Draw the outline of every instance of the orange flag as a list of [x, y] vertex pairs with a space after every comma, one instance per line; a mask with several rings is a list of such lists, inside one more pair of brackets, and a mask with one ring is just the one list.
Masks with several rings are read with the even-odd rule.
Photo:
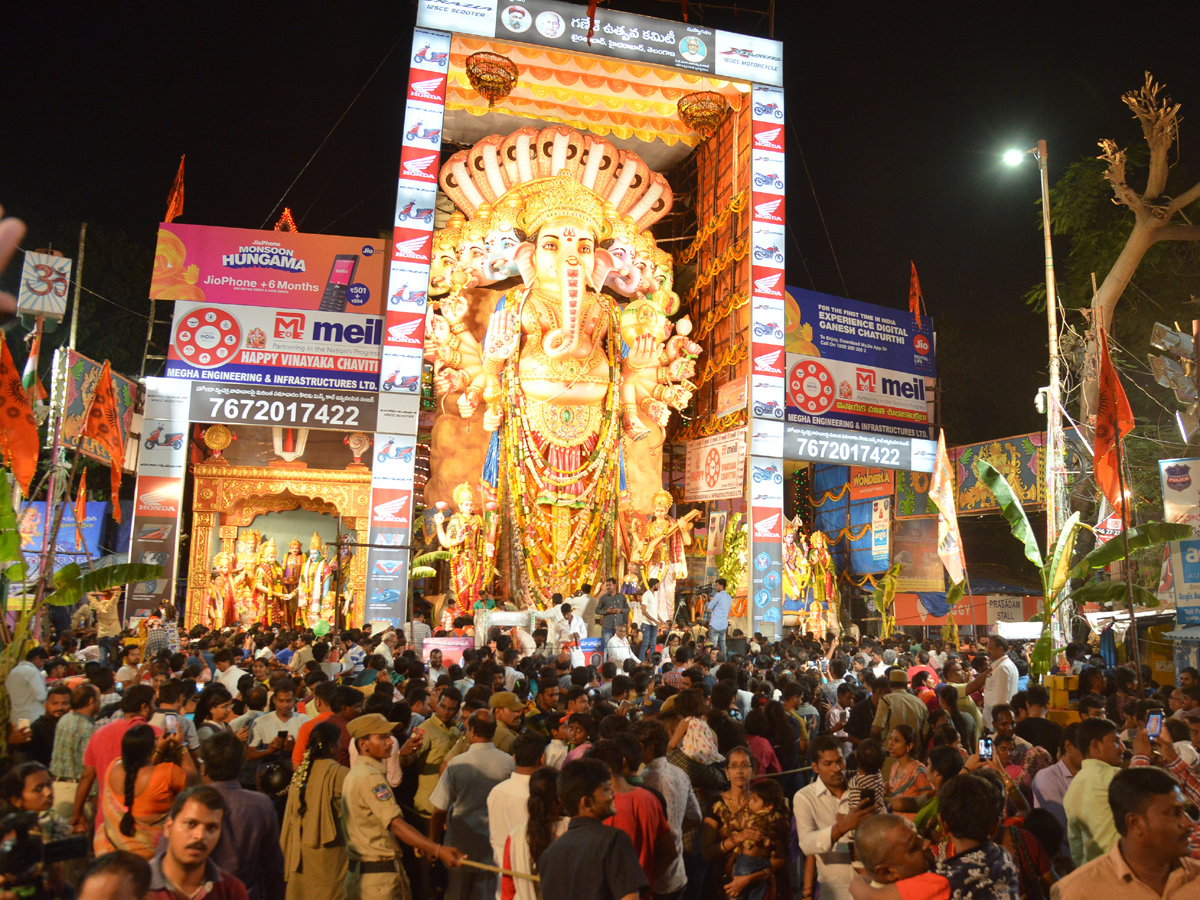
[[182, 214], [184, 205], [184, 162], [186, 155], [181, 157], [180, 165], [168, 198], [168, 205], [164, 222], [169, 223]]
[[121, 522], [119, 495], [124, 457], [124, 444], [120, 422], [119, 410], [111, 375], [109, 362], [105, 361], [101, 374], [96, 383], [88, 410], [82, 435], [94, 440], [106, 450], [110, 458], [112, 490], [113, 519]]
[[86, 489], [87, 469], [83, 468], [79, 483], [77, 496], [74, 507], [76, 538], [77, 551], [83, 548], [83, 539], [82, 526], [86, 517], [86, 506], [87, 494]]
[[917, 271], [915, 267], [915, 262], [910, 261], [911, 269], [910, 283], [909, 306], [910, 311], [914, 316], [915, 321], [918, 326], [920, 325], [920, 308], [923, 302], [923, 297], [920, 286]]
[[956, 512], [954, 467], [949, 459], [943, 431], [939, 431], [935, 468], [928, 495], [938, 509], [938, 553], [952, 585], [964, 582], [966, 575], [965, 561]]
[[1098, 405], [1094, 435], [1094, 459], [1093, 466], [1095, 481], [1114, 508], [1114, 512], [1119, 515], [1123, 512], [1124, 499], [1121, 495], [1117, 459], [1118, 443], [1134, 426], [1133, 416], [1128, 401], [1110, 357], [1106, 333], [1102, 328], [1100, 334], [1100, 355]]
[[22, 384], [21, 373], [16, 367], [2, 333], [0, 333], [0, 457], [12, 471], [24, 496], [28, 496], [36, 468], [39, 449], [39, 438], [36, 420]]

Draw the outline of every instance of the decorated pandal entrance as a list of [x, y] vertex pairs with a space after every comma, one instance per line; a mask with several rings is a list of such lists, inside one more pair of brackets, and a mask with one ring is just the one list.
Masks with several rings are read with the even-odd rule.
[[[218, 456], [195, 466], [187, 614], [187, 625], [219, 627], [237, 622], [312, 628], [321, 623], [355, 625], [362, 623], [367, 554], [357, 547], [358, 535], [366, 535], [371, 474], [364, 465], [342, 471], [315, 469], [233, 465]], [[282, 535], [305, 528], [305, 533], [292, 535], [284, 547]], [[278, 514], [295, 512], [280, 523]]]

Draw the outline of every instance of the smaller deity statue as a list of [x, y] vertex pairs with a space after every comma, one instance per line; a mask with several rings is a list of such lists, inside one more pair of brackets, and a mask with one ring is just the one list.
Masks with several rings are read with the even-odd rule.
[[639, 542], [636, 552], [637, 561], [643, 564], [643, 578], [646, 583], [652, 578], [659, 579], [657, 619], [662, 622], [672, 622], [675, 610], [675, 579], [686, 577], [688, 573], [684, 548], [692, 543], [692, 521], [701, 514], [698, 509], [677, 520], [668, 515], [674, 500], [667, 490], [659, 490], [652, 497], [653, 518], [647, 524], [644, 540]]
[[231, 570], [234, 558], [230, 554], [221, 552], [214, 557], [213, 562], [216, 573], [210, 582], [209, 593], [211, 624], [215, 628], [238, 625], [238, 598], [237, 585]]
[[783, 574], [783, 591], [785, 603], [802, 604], [809, 591], [811, 579], [811, 571], [808, 559], [809, 548], [804, 534], [798, 531], [794, 532], [789, 529], [784, 535], [782, 560]]
[[[328, 546], [326, 562], [329, 573], [329, 598], [328, 605], [331, 610], [336, 609], [339, 601], [348, 599], [347, 583], [351, 573], [351, 565], [354, 555], [350, 533], [342, 533], [336, 543]], [[347, 611], [343, 607], [343, 615]]]
[[289, 543], [289, 548], [282, 564], [282, 578], [285, 592], [291, 596], [288, 602], [288, 619], [289, 627], [300, 627], [297, 606], [297, 598], [302, 569], [305, 557], [302, 552], [302, 545], [300, 540], [294, 537]]
[[839, 598], [836, 590], [835, 575], [830, 555], [827, 547], [825, 533], [815, 529], [810, 536], [808, 557], [812, 590], [814, 601], [821, 604], [820, 609], [825, 618], [826, 624], [833, 624], [833, 630], [837, 630], [837, 615], [835, 611], [839, 604]]
[[258, 562], [261, 533], [257, 530], [250, 530], [242, 533], [237, 539], [235, 545], [235, 552], [231, 560], [231, 573], [233, 577], [238, 597], [238, 616], [240, 622], [244, 614], [249, 616], [253, 612], [255, 572]]
[[310, 628], [322, 620], [328, 624], [333, 624], [336, 598], [331, 590], [332, 578], [328, 563], [322, 554], [323, 546], [319, 534], [314, 531], [310, 543], [310, 550], [302, 566], [299, 588], [300, 610], [305, 617]]
[[451, 582], [459, 615], [471, 616], [474, 603], [480, 599], [481, 587], [490, 577], [495, 549], [495, 535], [485, 524], [483, 518], [475, 513], [472, 488], [464, 481], [452, 493], [459, 510], [448, 519], [440, 507], [434, 517], [439, 544], [451, 554]]
[[264, 621], [268, 625], [278, 625], [285, 624], [287, 620], [287, 605], [288, 595], [285, 589], [283, 578], [283, 568], [277, 560], [277, 545], [273, 539], [269, 538], [261, 546], [258, 564], [255, 575], [255, 610], [259, 617], [253, 621]]

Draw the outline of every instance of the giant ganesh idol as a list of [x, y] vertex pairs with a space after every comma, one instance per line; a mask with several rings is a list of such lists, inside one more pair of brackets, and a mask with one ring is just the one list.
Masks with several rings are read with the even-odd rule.
[[661, 489], [661, 447], [671, 411], [689, 404], [699, 347], [687, 337], [691, 323], [669, 321], [678, 310], [669, 256], [656, 248], [648, 228], [671, 208], [670, 186], [635, 154], [618, 150], [606, 141], [560, 126], [489, 137], [452, 157], [442, 169], [440, 183], [461, 212], [435, 238], [438, 299], [427, 330], [426, 357], [433, 362], [440, 412], [432, 440], [432, 472], [425, 501], [445, 500], [456, 485], [466, 480], [499, 504], [506, 579], [512, 592], [547, 599], [553, 592], [574, 593], [582, 582], [598, 582], [606, 547], [613, 547], [620, 491], [625, 487], [640, 513], [650, 513], [652, 496]]

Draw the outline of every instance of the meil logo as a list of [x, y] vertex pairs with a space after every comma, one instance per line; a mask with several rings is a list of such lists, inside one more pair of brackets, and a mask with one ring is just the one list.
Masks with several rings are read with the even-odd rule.
[[277, 312], [275, 316], [274, 329], [274, 335], [275, 339], [298, 340], [302, 339], [305, 326], [305, 318], [303, 314]]
[[921, 377], [915, 377], [910, 381], [902, 381], [898, 379], [882, 378], [882, 394], [912, 400], [926, 400], [924, 381]]
[[318, 321], [314, 323], [313, 341], [337, 343], [368, 344], [381, 344], [382, 320], [376, 318], [366, 319], [365, 325], [355, 324], [345, 325], [341, 323]]
[[874, 393], [876, 390], [876, 374], [874, 370], [861, 368], [856, 368], [856, 386], [858, 391]]

